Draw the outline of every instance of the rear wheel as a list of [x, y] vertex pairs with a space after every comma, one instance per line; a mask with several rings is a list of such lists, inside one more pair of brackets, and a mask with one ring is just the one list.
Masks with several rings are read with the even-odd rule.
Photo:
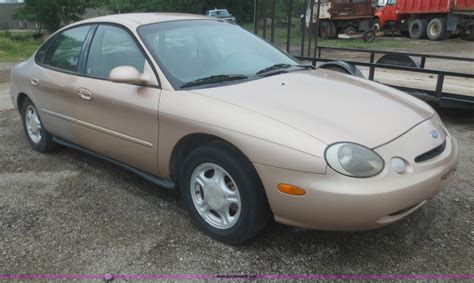
[[449, 37], [451, 33], [447, 31], [447, 26], [446, 19], [440, 18], [435, 18], [430, 21], [427, 27], [427, 35], [430, 40], [432, 40], [436, 41], [445, 39]]
[[418, 19], [413, 21], [412, 21], [409, 26], [409, 34], [412, 39], [419, 39], [426, 38], [427, 22], [426, 20]]
[[320, 23], [320, 29], [319, 27], [321, 38], [324, 39], [328, 39], [332, 38], [333, 33], [330, 22], [326, 21], [324, 21]]
[[35, 106], [29, 98], [25, 98], [22, 104], [21, 109], [22, 122], [25, 133], [28, 140], [30, 144], [34, 150], [42, 153], [51, 151], [54, 148], [55, 144], [52, 139], [52, 135], [48, 133], [45, 129], [39, 116], [37, 108]]
[[180, 187], [183, 199], [189, 211], [192, 220], [203, 232], [218, 240], [228, 244], [239, 244], [250, 239], [263, 229], [270, 219], [271, 214], [263, 187], [259, 178], [251, 163], [235, 149], [220, 142], [214, 142], [195, 149], [187, 156], [181, 169]]

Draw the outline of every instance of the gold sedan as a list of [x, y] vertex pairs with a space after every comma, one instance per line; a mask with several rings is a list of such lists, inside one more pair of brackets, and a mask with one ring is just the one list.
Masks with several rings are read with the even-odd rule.
[[58, 144], [71, 147], [107, 160], [129, 170], [166, 189], [179, 188], [192, 220], [207, 234], [229, 244], [241, 243], [253, 237], [272, 219], [285, 224], [314, 229], [341, 230], [362, 230], [376, 228], [400, 220], [420, 207], [441, 190], [454, 170], [458, 159], [458, 146], [431, 107], [417, 99], [394, 89], [366, 80], [303, 65], [258, 37], [229, 22], [201, 16], [177, 14], [122, 14], [91, 19], [68, 26], [52, 35], [30, 59], [18, 65], [12, 72], [12, 98], [22, 116], [26, 137], [35, 151], [46, 152]]

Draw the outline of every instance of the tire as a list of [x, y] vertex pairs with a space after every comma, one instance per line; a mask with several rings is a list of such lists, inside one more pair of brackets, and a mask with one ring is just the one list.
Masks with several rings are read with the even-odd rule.
[[[183, 200], [193, 222], [204, 233], [226, 244], [240, 244], [254, 237], [264, 228], [271, 218], [271, 213], [263, 186], [251, 162], [236, 149], [221, 142], [213, 142], [208, 144], [201, 146], [190, 153], [185, 159], [181, 169], [180, 188]], [[198, 210], [198, 206], [204, 208]]]
[[39, 116], [37, 109], [29, 98], [25, 98], [21, 106], [21, 110], [22, 122], [26, 137], [30, 144], [33, 150], [43, 153], [50, 152], [56, 145], [52, 139], [52, 135], [47, 132]]
[[372, 20], [372, 22], [370, 24], [370, 28], [375, 31], [377, 32], [381, 30], [380, 21], [377, 17], [376, 19]]
[[409, 34], [412, 39], [419, 39], [426, 38], [427, 22], [426, 20], [418, 19], [413, 21], [412, 21], [409, 26]]
[[344, 74], [351, 75], [348, 71], [341, 67], [340, 67], [332, 66], [334, 67], [329, 67], [324, 69], [329, 70], [336, 72], [342, 73]]
[[370, 29], [368, 30], [366, 30], [363, 34], [363, 38], [364, 42], [374, 42], [376, 37], [376, 32], [374, 30]]
[[447, 31], [447, 26], [446, 19], [442, 18], [433, 18], [429, 23], [427, 27], [427, 35], [430, 40], [437, 41], [445, 39], [449, 37], [451, 33]]
[[344, 34], [347, 35], [355, 35], [357, 32], [356, 28], [352, 27], [348, 27], [344, 30]]
[[332, 37], [333, 33], [330, 22], [326, 21], [324, 21], [320, 23], [319, 31], [320, 29], [320, 35], [322, 39], [329, 39]]

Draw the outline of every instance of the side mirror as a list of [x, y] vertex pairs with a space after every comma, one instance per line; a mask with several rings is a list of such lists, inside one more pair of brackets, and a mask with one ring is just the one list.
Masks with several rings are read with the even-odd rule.
[[120, 83], [141, 84], [145, 85], [147, 84], [151, 84], [151, 80], [145, 73], [141, 73], [135, 68], [131, 66], [120, 66], [115, 68], [110, 72], [109, 76], [109, 80], [113, 82]]

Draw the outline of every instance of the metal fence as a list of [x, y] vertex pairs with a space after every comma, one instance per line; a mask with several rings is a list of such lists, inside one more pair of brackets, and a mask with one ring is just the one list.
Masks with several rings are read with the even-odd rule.
[[[307, 31], [305, 24], [306, 22], [306, 12], [302, 13], [302, 18], [300, 18], [301, 32], [301, 43], [299, 47], [299, 54], [295, 57], [301, 60], [312, 62], [312, 64], [316, 66], [318, 62], [327, 62], [340, 60], [340, 58], [322, 58], [322, 51], [341, 51], [347, 53], [364, 53], [368, 54], [368, 62], [352, 61], [344, 61], [357, 66], [369, 68], [368, 80], [374, 80], [376, 71], [380, 69], [403, 71], [408, 74], [413, 73], [429, 74], [436, 78], [436, 86], [435, 90], [397, 86], [392, 84], [391, 86], [415, 95], [428, 101], [439, 104], [440, 106], [466, 108], [474, 109], [474, 80], [473, 83], [473, 96], [446, 92], [444, 86], [446, 77], [464, 78], [470, 80], [474, 79], [474, 74], [470, 74], [457, 72], [429, 69], [425, 68], [428, 59], [446, 60], [446, 63], [459, 62], [474, 63], [474, 58], [434, 55], [419, 53], [394, 52], [390, 51], [346, 48], [340, 48], [319, 46], [319, 33], [315, 31], [319, 30], [319, 25], [320, 1], [315, 6], [315, 0], [305, 0], [304, 5], [305, 9], [310, 3], [310, 17], [313, 18], [314, 12], [318, 15], [316, 23], [311, 25]], [[270, 14], [267, 10], [261, 11], [260, 9], [267, 9], [260, 4], [263, 1], [255, 0], [255, 25], [254, 32], [258, 34], [259, 28], [259, 19], [257, 15], [261, 12], [264, 16], [263, 37], [267, 39], [267, 14], [271, 15], [270, 34], [269, 40], [275, 44], [276, 9], [278, 0], [271, 0], [271, 5]], [[382, 64], [375, 61], [376, 55], [391, 55], [403, 57], [409, 56], [417, 58], [421, 61], [418, 67], [411, 67], [394, 64]], [[287, 27], [286, 50], [289, 54], [292, 46], [291, 40], [292, 36], [292, 26], [293, 0], [286, 0], [287, 10]]]

